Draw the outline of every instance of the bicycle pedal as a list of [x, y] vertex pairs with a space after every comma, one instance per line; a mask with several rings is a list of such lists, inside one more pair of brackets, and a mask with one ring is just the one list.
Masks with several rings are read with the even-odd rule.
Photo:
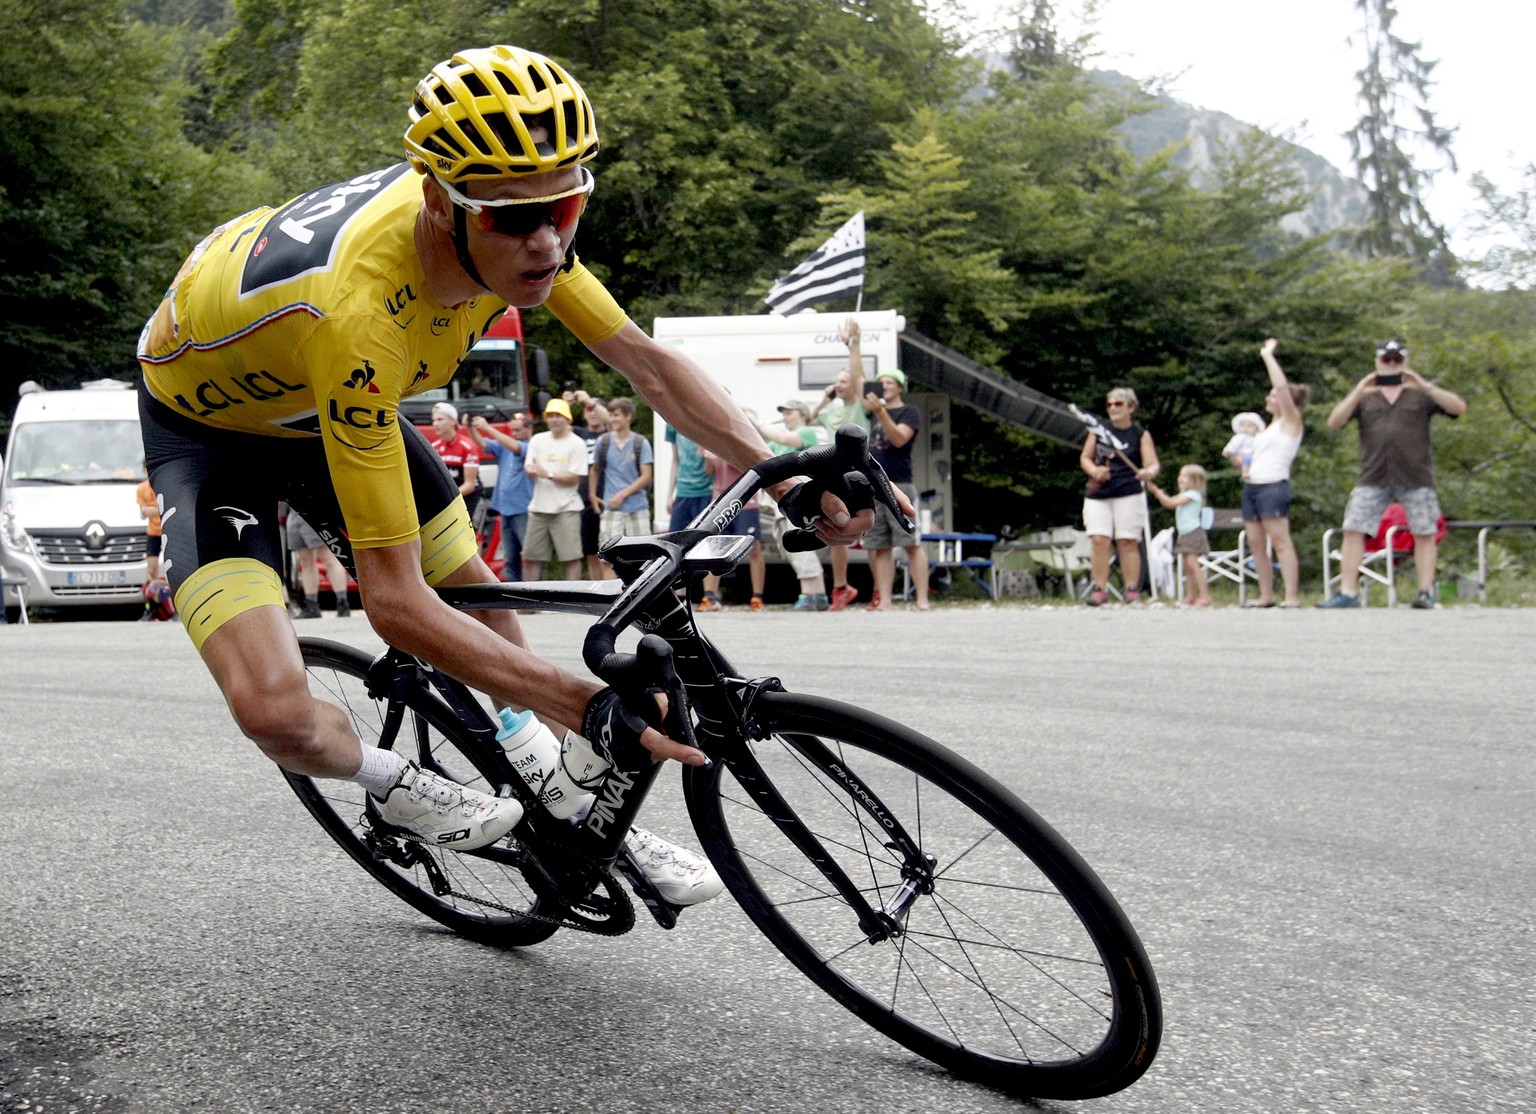
[[649, 911], [660, 927], [669, 930], [675, 928], [682, 907], [668, 902], [630, 860], [627, 854], [622, 853], [613, 865], [624, 878], [632, 890]]

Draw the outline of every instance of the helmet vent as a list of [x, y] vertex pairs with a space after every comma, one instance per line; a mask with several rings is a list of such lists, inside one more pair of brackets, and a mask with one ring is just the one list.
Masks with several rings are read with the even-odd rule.
[[489, 96], [490, 92], [480, 75], [471, 70], [462, 74], [462, 79], [467, 90], [475, 97]]

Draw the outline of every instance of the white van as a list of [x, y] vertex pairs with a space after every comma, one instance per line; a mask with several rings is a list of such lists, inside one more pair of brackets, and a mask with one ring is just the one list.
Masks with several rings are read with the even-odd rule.
[[25, 580], [28, 608], [142, 602], [142, 586], [147, 577], [145, 524], [137, 508], [136, 487], [145, 477], [136, 392], [131, 383], [101, 379], [78, 390], [45, 391], [25, 384], [12, 422], [0, 480], [0, 565], [7, 580]]

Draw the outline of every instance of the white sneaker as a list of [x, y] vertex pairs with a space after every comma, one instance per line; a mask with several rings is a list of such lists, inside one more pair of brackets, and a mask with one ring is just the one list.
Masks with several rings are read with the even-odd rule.
[[429, 771], [423, 771], [415, 763], [407, 763], [398, 780], [378, 804], [380, 816], [388, 823], [405, 830], [422, 842], [461, 851], [483, 848], [503, 838], [523, 816], [523, 806], [515, 799], [502, 799], [464, 786]]
[[625, 839], [625, 848], [638, 865], [643, 875], [669, 903], [679, 906], [688, 906], [704, 902], [718, 895], [723, 888], [723, 881], [708, 860], [702, 856], [677, 846], [647, 831], [632, 827]]

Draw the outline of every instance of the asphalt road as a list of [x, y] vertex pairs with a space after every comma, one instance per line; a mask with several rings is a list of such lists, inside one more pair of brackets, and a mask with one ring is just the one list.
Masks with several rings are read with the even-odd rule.
[[[82, 623], [0, 627], [0, 1109], [23, 1111], [631, 1112], [948, 1111], [1265, 1112], [1520, 1111], [1536, 1109], [1536, 765], [1530, 728], [1536, 612], [1467, 609], [1353, 613], [976, 608], [928, 613], [809, 615], [731, 611], [706, 619], [738, 667], [903, 716], [999, 775], [1070, 838], [1118, 896], [1142, 935], [1162, 983], [1167, 1030], [1159, 1060], [1132, 1089], [1088, 1105], [1022, 1102], [950, 1077], [872, 1032], [796, 974], [749, 926], [727, 896], [688, 912], [670, 934], [647, 921], [618, 941], [564, 933], [526, 952], [498, 953], [445, 934], [371, 882], [320, 833], [269, 766], [237, 736], [183, 634], [168, 625]], [[574, 665], [581, 620], [537, 615], [527, 627], [547, 655]], [[648, 806], [650, 827], [688, 837], [674, 780]], [[375, 646], [364, 618], [303, 624], [314, 632]]]

